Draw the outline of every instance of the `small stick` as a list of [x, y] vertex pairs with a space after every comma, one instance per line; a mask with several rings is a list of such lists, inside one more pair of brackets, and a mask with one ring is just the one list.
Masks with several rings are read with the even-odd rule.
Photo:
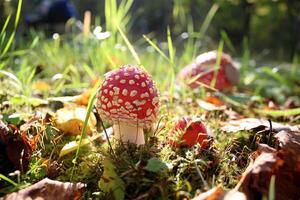
[[[108, 134], [105, 127], [102, 119], [98, 113], [99, 112], [95, 112], [95, 114], [97, 118], [97, 120], [98, 118], [105, 134], [106, 138], [112, 153], [115, 158], [117, 158], [115, 153], [110, 142]], [[95, 105], [94, 108], [96, 111]]]
[[85, 38], [88, 37], [89, 33], [90, 33], [91, 17], [91, 11], [85, 11], [84, 13], [84, 17], [83, 30], [83, 34]]
[[208, 186], [208, 183], [207, 183], [202, 175], [202, 174], [198, 166], [197, 167], [197, 163], [198, 162], [194, 161], [195, 167], [197, 171], [197, 172], [199, 175], [203, 183], [206, 188], [210, 188]]
[[268, 144], [270, 144], [271, 139], [273, 130], [272, 126], [272, 122], [269, 118], [268, 120], [270, 127], [268, 140]]

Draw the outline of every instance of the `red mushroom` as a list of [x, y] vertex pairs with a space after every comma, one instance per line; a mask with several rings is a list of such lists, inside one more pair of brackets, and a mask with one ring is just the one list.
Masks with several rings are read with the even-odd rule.
[[138, 145], [145, 144], [143, 128], [150, 128], [154, 122], [156, 120], [159, 106], [159, 95], [156, 87], [149, 74], [141, 68], [129, 65], [127, 65], [106, 74], [106, 76], [98, 92], [97, 109], [100, 115], [103, 119], [113, 123], [113, 127], [116, 138], [120, 139], [124, 142], [136, 143]]
[[[179, 79], [183, 80], [189, 87], [194, 89], [202, 85], [210, 86], [213, 79], [214, 79], [215, 69], [217, 61], [218, 56], [216, 51], [209, 51], [211, 52], [204, 53], [198, 56], [195, 61], [184, 68], [180, 71], [178, 75]], [[230, 90], [234, 85], [238, 84], [239, 80], [239, 70], [237, 65], [228, 54], [222, 53], [220, 60], [220, 64], [217, 73], [216, 77], [215, 88], [222, 91]]]
[[177, 120], [169, 133], [169, 143], [170, 145], [175, 147], [184, 146], [191, 147], [198, 143], [200, 144], [201, 148], [205, 148], [207, 146], [208, 142], [208, 134], [206, 129], [204, 125], [199, 118], [191, 119], [193, 118], [186, 116], [188, 117], [182, 117], [181, 119]]

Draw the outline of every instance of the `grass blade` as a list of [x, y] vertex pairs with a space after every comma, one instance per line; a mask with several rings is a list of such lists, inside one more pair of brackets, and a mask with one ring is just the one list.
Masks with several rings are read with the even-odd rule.
[[16, 14], [15, 23], [15, 30], [17, 27], [19, 22], [21, 10], [22, 4], [22, 0], [19, 0]]
[[141, 65], [141, 63], [137, 53], [136, 52], [134, 48], [124, 33], [118, 25], [117, 28], [125, 42], [131, 53], [138, 65]]
[[81, 131], [80, 137], [78, 145], [75, 156], [72, 162], [73, 162], [73, 165], [71, 174], [70, 181], [72, 181], [74, 173], [76, 163], [79, 155], [80, 149], [82, 145], [84, 135], [86, 135], [86, 132], [89, 118], [93, 108], [93, 106], [95, 102], [96, 98], [97, 90], [100, 84], [100, 81], [98, 81], [93, 89], [92, 95], [91, 96], [89, 100], [88, 106], [87, 107], [87, 111], [84, 123], [83, 128]]
[[174, 56], [175, 52], [173, 46], [171, 35], [169, 26], [168, 25], [167, 32], [167, 38], [168, 44], [169, 56], [169, 60], [172, 65], [173, 68], [174, 66]]
[[148, 43], [156, 50], [159, 54], [169, 62], [170, 62], [170, 60], [163, 52], [153, 41], [150, 41], [152, 40], [145, 35], [143, 35], [143, 36]]
[[2, 36], [2, 35], [6, 29], [11, 17], [11, 15], [9, 15], [6, 20], [3, 26], [1, 31], [0, 36]]
[[272, 175], [271, 180], [270, 179], [269, 191], [268, 200], [275, 200], [275, 175]]
[[199, 34], [200, 38], [204, 36], [212, 20], [216, 13], [219, 8], [219, 5], [215, 3], [213, 5], [206, 16], [204, 20], [200, 29]]
[[217, 74], [218, 76], [221, 60], [224, 45], [224, 41], [222, 39], [219, 44], [218, 50], [217, 53], [217, 60], [214, 68], [215, 72], [214, 70], [213, 78], [211, 82], [210, 86], [214, 88], [217, 80]]
[[12, 180], [0, 173], [0, 179], [4, 180], [16, 187], [18, 187], [18, 184]]

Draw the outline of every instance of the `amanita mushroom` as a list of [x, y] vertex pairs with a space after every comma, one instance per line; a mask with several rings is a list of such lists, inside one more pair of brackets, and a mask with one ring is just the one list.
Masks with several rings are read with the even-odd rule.
[[[230, 90], [234, 85], [238, 84], [239, 80], [239, 69], [237, 65], [228, 54], [222, 53], [220, 59], [220, 66], [216, 66], [218, 55], [216, 51], [209, 51], [211, 52], [204, 53], [200, 55], [196, 58], [194, 62], [188, 65], [181, 70], [178, 75], [179, 79], [183, 80], [189, 87], [193, 89], [198, 87], [202, 85], [211, 86], [211, 82], [212, 82], [216, 73], [216, 81], [214, 87], [219, 90], [223, 91], [226, 90]], [[214, 72], [216, 67], [218, 67], [218, 71]]]
[[191, 117], [185, 116], [187, 117], [182, 117], [181, 119], [177, 120], [169, 133], [169, 144], [172, 146], [177, 147], [184, 146], [191, 147], [198, 143], [200, 144], [201, 148], [205, 148], [207, 146], [208, 142], [208, 134], [206, 129], [204, 125], [199, 118], [196, 118], [192, 119]]
[[101, 117], [105, 120], [113, 123], [114, 134], [117, 139], [120, 139], [124, 142], [134, 143], [138, 145], [145, 144], [144, 133], [143, 129], [149, 129], [156, 120], [159, 106], [159, 95], [156, 87], [150, 76], [146, 71], [139, 67], [128, 65], [127, 66], [123, 66], [116, 70], [107, 73], [105, 78], [98, 92], [97, 109]]

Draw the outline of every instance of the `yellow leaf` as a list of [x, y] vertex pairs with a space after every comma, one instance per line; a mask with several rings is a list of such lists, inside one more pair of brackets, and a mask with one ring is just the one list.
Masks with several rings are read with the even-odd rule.
[[[87, 109], [84, 107], [80, 107], [72, 104], [65, 107], [56, 111], [55, 120], [56, 127], [66, 134], [73, 135], [80, 135], [85, 119], [87, 113]], [[89, 119], [87, 126], [87, 130], [86, 133], [90, 135], [91, 135], [96, 125], [96, 118], [93, 113], [91, 113]]]
[[52, 88], [51, 87], [47, 82], [43, 81], [39, 80], [41, 81], [37, 81], [33, 84], [33, 88], [40, 91], [48, 91]]

